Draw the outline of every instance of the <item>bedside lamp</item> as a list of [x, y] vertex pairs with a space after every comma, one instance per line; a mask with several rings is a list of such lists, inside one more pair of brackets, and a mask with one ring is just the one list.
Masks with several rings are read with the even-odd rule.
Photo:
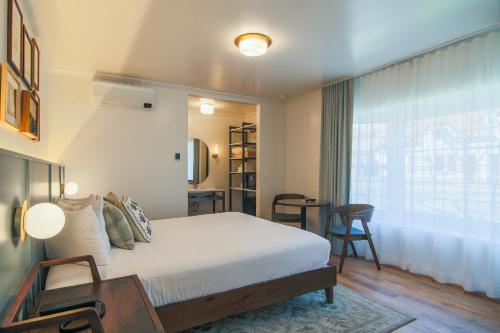
[[28, 209], [27, 208], [27, 202], [25, 201], [22, 207], [17, 208], [14, 224], [15, 237], [16, 236], [20, 237], [22, 241], [24, 241], [26, 233], [34, 238], [41, 239], [45, 239], [50, 238], [58, 234], [63, 229], [65, 222], [65, 216], [63, 210], [55, 204], [49, 203], [43, 203], [37, 204]]

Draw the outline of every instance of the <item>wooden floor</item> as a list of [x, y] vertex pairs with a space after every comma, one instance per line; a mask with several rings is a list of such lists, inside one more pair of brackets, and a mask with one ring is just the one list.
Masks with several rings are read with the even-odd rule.
[[[500, 332], [500, 301], [490, 299], [481, 294], [465, 292], [460, 286], [438, 283], [428, 277], [417, 275], [389, 266], [382, 266], [382, 271], [377, 271], [375, 264], [371, 261], [349, 258], [344, 265], [343, 272], [338, 275], [338, 282], [380, 303], [418, 319], [396, 331], [401, 333], [414, 332]], [[332, 257], [331, 262], [338, 265], [339, 257]]]

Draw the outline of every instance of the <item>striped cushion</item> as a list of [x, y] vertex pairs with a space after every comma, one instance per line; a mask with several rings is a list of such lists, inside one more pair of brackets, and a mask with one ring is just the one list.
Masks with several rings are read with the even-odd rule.
[[122, 200], [120, 197], [112, 192], [109, 192], [107, 196], [104, 197], [104, 200], [114, 205], [115, 206], [120, 208], [120, 207]]
[[106, 201], [104, 204], [103, 213], [105, 222], [106, 230], [110, 240], [113, 245], [119, 248], [130, 250], [134, 249], [134, 236], [131, 228], [126, 218], [120, 209]]

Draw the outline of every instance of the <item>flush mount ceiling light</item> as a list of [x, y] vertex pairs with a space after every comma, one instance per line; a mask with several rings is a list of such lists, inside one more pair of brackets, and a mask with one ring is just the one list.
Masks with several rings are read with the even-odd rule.
[[205, 115], [212, 115], [214, 112], [214, 104], [213, 100], [204, 99], [200, 99], [200, 113], [204, 114]]
[[259, 56], [265, 54], [272, 42], [271, 38], [263, 34], [257, 33], [248, 33], [237, 36], [234, 41], [235, 45], [239, 48], [241, 54], [248, 56]]

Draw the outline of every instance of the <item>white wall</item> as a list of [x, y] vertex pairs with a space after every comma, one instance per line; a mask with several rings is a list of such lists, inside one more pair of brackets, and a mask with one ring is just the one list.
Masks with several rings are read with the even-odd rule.
[[[48, 139], [50, 134], [48, 120], [50, 110], [47, 106], [47, 96], [46, 92], [48, 83], [46, 69], [46, 62], [44, 44], [42, 40], [36, 39], [39, 45], [41, 57], [40, 58], [40, 92], [39, 92], [41, 112], [41, 138], [40, 142], [33, 142], [18, 132], [0, 125], [0, 148], [6, 149], [42, 159], [49, 160], [49, 144]], [[0, 61], [7, 64], [7, 1], [4, 0], [0, 2], [0, 31], [3, 31], [0, 35]], [[31, 37], [36, 37], [33, 32], [26, 10], [23, 6], [23, 2], [19, 1], [22, 10], [25, 14], [23, 18]], [[19, 78], [22, 85], [22, 89], [26, 89], [23, 81]]]
[[287, 131], [287, 119], [286, 104], [275, 102], [263, 102], [258, 106], [257, 119], [259, 126], [257, 133], [259, 145], [257, 147], [258, 160], [257, 167], [258, 186], [257, 199], [257, 215], [264, 218], [270, 219], [271, 215], [272, 200], [276, 194], [285, 192], [286, 188], [286, 175], [287, 163], [286, 159]]
[[[310, 94], [293, 99], [287, 100], [286, 129], [286, 163], [287, 167], [286, 176], [286, 191], [289, 193], [301, 193], [307, 196], [315, 198], [319, 198], [319, 173], [320, 151], [321, 111], [321, 90]], [[315, 208], [309, 208], [307, 212], [308, 214], [308, 230], [319, 233], [320, 229], [319, 214], [319, 209]]]
[[[105, 194], [110, 190], [118, 194], [127, 194], [139, 202], [150, 218], [156, 219], [187, 215], [186, 171], [187, 131], [187, 99], [188, 95], [185, 91], [163, 88], [156, 88], [156, 103], [154, 111], [148, 112], [137, 110], [97, 107], [91, 103], [90, 90], [90, 77], [54, 74], [50, 75], [49, 107], [52, 111], [49, 125], [53, 129], [50, 144], [52, 158], [66, 164], [66, 180], [76, 182], [80, 186], [79, 197], [92, 193]], [[181, 161], [175, 161], [174, 157], [175, 152], [181, 152]]]
[[[50, 138], [50, 158], [66, 164], [67, 181], [74, 181], [80, 185], [79, 196], [95, 193], [105, 194], [109, 191], [128, 194], [142, 205], [150, 217], [154, 219], [187, 215], [187, 172], [186, 158], [188, 131], [188, 93], [210, 98], [228, 99], [236, 102], [259, 103], [258, 99], [202, 91], [160, 84], [153, 86], [157, 92], [157, 101], [154, 112], [96, 107], [91, 103], [90, 90], [91, 76], [65, 74], [61, 72], [50, 72], [49, 106], [51, 110], [49, 125], [52, 130]], [[262, 100], [257, 108], [260, 120], [259, 143], [258, 185], [260, 189], [257, 208], [259, 216], [269, 217], [273, 196], [286, 190], [286, 105], [279, 101]], [[174, 152], [182, 152], [182, 161], [174, 161]]]

